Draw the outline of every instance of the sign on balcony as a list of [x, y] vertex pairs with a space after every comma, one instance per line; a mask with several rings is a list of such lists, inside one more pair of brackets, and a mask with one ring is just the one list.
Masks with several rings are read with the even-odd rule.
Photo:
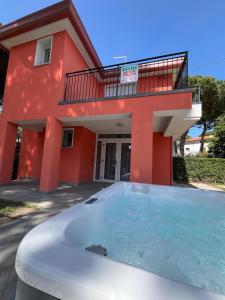
[[120, 79], [121, 84], [129, 83], [138, 81], [138, 65], [132, 65], [130, 66], [125, 66], [121, 67], [121, 81]]

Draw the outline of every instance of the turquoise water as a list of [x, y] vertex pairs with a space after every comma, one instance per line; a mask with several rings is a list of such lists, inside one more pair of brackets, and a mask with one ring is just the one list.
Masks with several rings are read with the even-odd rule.
[[73, 244], [83, 250], [88, 246], [100, 244], [107, 249], [108, 254], [111, 259], [125, 263], [165, 277], [225, 295], [225, 199], [202, 199], [197, 195], [194, 199], [190, 200], [187, 195], [178, 194], [175, 200], [173, 195], [165, 195], [160, 197], [160, 193], [153, 195], [138, 193], [130, 193], [128, 194], [115, 194], [105, 201], [97, 205], [91, 205], [87, 208], [91, 211], [79, 221], [71, 224], [67, 231], [68, 237]]

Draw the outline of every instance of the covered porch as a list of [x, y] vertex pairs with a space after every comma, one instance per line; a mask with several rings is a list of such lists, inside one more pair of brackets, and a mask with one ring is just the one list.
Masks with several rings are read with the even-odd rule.
[[[78, 184], [99, 181], [112, 182], [122, 180], [128, 180], [136, 182], [172, 185], [172, 142], [179, 134], [193, 123], [199, 112], [197, 108], [193, 109], [152, 111], [142, 109], [136, 110], [131, 113], [107, 114], [72, 117], [51, 117], [41, 120], [20, 120], [16, 124], [8, 122], [2, 136], [2, 157], [0, 167], [0, 183], [7, 184], [11, 179], [15, 149], [15, 142], [18, 125], [23, 128], [23, 133], [17, 179], [30, 179], [40, 181], [40, 191], [48, 192], [56, 189], [60, 183]], [[68, 147], [62, 147], [62, 142], [65, 129], [73, 129], [72, 144]]]

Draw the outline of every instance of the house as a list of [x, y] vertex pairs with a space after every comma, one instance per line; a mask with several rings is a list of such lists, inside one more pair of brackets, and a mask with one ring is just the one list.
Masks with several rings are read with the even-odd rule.
[[[202, 137], [196, 137], [194, 138], [189, 138], [185, 141], [184, 150], [185, 156], [190, 155], [196, 155], [200, 153], [200, 149], [201, 143], [200, 144], [201, 138]], [[206, 153], [208, 152], [208, 145], [212, 136], [205, 136], [204, 140], [205, 140], [204, 144], [204, 148], [203, 152]]]
[[[155, 57], [111, 66], [102, 65], [71, 0], [66, 0], [15, 21], [0, 28], [0, 47], [9, 53], [9, 59], [3, 101], [3, 108], [1, 116], [0, 157], [0, 184], [7, 184], [11, 179], [15, 149], [15, 142], [18, 127], [22, 127], [23, 131], [18, 174], [18, 179], [29, 178], [40, 181], [40, 191], [50, 191], [55, 189], [60, 182], [79, 184], [94, 180], [109, 181], [129, 180], [136, 182], [170, 185], [172, 181], [172, 142], [201, 117], [201, 107], [198, 89], [188, 88], [187, 82], [188, 60], [188, 53], [184, 52]], [[105, 52], [110, 45], [105, 44]]]

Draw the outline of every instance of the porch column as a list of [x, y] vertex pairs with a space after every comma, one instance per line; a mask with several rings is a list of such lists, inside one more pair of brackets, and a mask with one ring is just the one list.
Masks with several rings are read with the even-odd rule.
[[0, 137], [0, 184], [5, 184], [9, 182], [11, 180], [12, 176], [13, 167], [15, 152], [16, 139], [17, 131], [17, 125], [11, 123], [2, 119], [0, 123], [1, 132]]
[[152, 179], [153, 175], [152, 173], [153, 167], [153, 115], [152, 111], [137, 110], [132, 113], [132, 117], [131, 140], [131, 181], [133, 182], [148, 183], [152, 183]]
[[58, 184], [59, 171], [60, 159], [62, 139], [62, 124], [58, 120], [53, 117], [48, 117], [47, 120], [45, 136], [44, 142], [44, 146], [42, 164], [41, 172], [40, 185], [40, 191], [48, 192], [57, 188]]

